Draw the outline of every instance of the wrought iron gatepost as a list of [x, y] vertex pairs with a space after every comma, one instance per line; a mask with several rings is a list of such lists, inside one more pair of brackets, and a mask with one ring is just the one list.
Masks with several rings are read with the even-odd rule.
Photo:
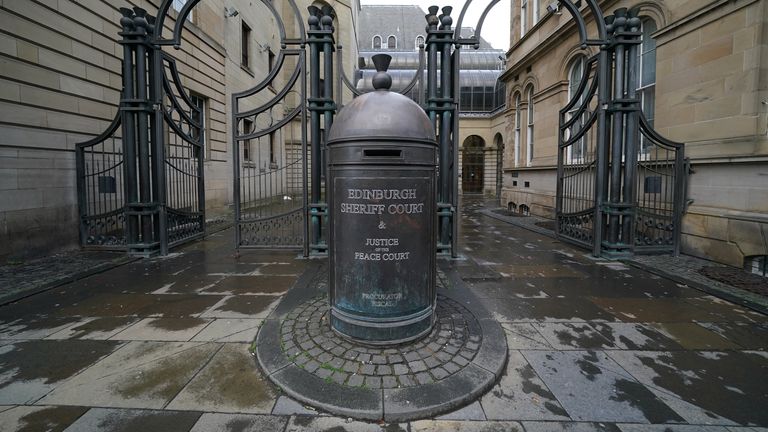
[[[587, 63], [579, 87], [567, 105], [560, 112], [556, 205], [556, 231], [559, 238], [592, 248], [594, 255], [615, 258], [628, 257], [638, 252], [678, 252], [686, 176], [683, 144], [670, 141], [660, 136], [644, 116], [636, 84], [639, 74], [640, 21], [637, 9], [620, 8], [605, 18], [595, 0], [587, 0], [587, 5], [595, 20], [598, 33], [597, 39], [588, 39], [586, 25], [578, 7], [570, 0], [559, 0], [576, 20], [582, 46], [595, 45], [600, 47], [600, 52]], [[597, 102], [593, 102], [596, 90]]]
[[160, 109], [151, 97], [157, 94], [156, 81], [150, 73], [156, 70], [154, 51], [151, 40], [154, 29], [155, 18], [147, 14], [146, 10], [139, 8], [120, 8], [122, 16], [120, 23], [122, 27], [120, 44], [124, 46], [123, 73], [124, 86], [120, 102], [120, 110], [122, 118], [125, 177], [124, 185], [125, 191], [126, 244], [130, 255], [147, 256], [157, 253], [167, 253], [167, 245], [160, 234], [160, 199], [157, 184], [153, 184], [153, 167], [157, 167], [157, 151], [151, 148], [150, 125], [156, 125], [155, 111]]
[[310, 92], [308, 100], [310, 115], [311, 195], [309, 205], [311, 229], [310, 254], [326, 254], [328, 246], [326, 232], [327, 230], [328, 210], [324, 184], [326, 171], [325, 150], [325, 137], [333, 122], [333, 117], [337, 108], [333, 96], [334, 70], [333, 66], [334, 46], [333, 9], [328, 6], [321, 8], [310, 6], [308, 22], [309, 26], [307, 42], [310, 48]]

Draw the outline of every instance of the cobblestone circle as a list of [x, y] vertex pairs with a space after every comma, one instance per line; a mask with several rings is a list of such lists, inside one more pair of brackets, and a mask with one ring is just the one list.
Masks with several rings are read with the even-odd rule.
[[316, 297], [295, 308], [281, 323], [281, 345], [284, 355], [300, 368], [327, 381], [353, 387], [380, 388], [399, 388], [416, 386], [437, 382], [447, 378], [461, 370], [471, 362], [477, 353], [482, 341], [482, 334], [480, 326], [473, 314], [459, 303], [442, 295], [438, 295], [437, 306], [437, 321], [431, 333], [420, 340], [390, 348], [383, 348], [362, 346], [346, 340], [334, 333], [329, 326], [329, 306], [327, 296]]

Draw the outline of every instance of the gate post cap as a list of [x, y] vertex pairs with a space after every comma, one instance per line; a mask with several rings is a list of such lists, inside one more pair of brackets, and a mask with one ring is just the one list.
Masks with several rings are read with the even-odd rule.
[[375, 90], [390, 90], [392, 83], [392, 77], [386, 72], [389, 66], [392, 58], [390, 55], [384, 54], [377, 54], [371, 57], [377, 72], [372, 79], [372, 84]]

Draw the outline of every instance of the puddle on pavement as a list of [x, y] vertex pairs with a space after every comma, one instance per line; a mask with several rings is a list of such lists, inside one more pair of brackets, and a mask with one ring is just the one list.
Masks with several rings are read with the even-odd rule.
[[284, 293], [293, 286], [297, 278], [296, 276], [282, 276], [266, 275], [264, 276], [231, 276], [224, 279], [213, 286], [206, 289], [205, 293], [226, 293], [234, 295], [251, 294], [267, 294]]
[[279, 297], [266, 295], [257, 296], [233, 296], [227, 299], [215, 309], [219, 311], [233, 312], [244, 315], [255, 315], [265, 311], [275, 302], [280, 299]]
[[616, 380], [614, 384], [615, 390], [615, 395], [611, 396], [611, 400], [628, 403], [633, 407], [641, 411], [648, 421], [654, 424], [676, 422], [684, 422], [684, 419], [677, 414], [640, 383], [621, 378]]
[[607, 340], [594, 329], [586, 324], [563, 324], [560, 329], [555, 328], [554, 333], [560, 344], [567, 346], [576, 348], [593, 349], [609, 347], [610, 345]]
[[70, 328], [66, 330], [68, 339], [88, 339], [92, 336], [102, 336], [105, 338], [116, 331], [138, 321], [138, 318], [122, 317], [98, 317], [81, 324]]
[[765, 406], [768, 400], [768, 363], [764, 357], [755, 353], [741, 352], [704, 353], [698, 352], [675, 352], [662, 354], [657, 356], [637, 355], [640, 363], [657, 374], [652, 379], [654, 385], [677, 395], [686, 401], [718, 415], [745, 425], [768, 425], [768, 411]]
[[555, 415], [568, 416], [567, 412], [557, 403], [555, 397], [550, 391], [539, 384], [540, 380], [533, 369], [529, 364], [527, 364], [521, 368], [517, 369], [522, 379], [522, 390], [527, 394], [535, 394], [544, 400], [543, 406], [551, 413]]
[[740, 346], [695, 323], [660, 323], [651, 325], [672, 339], [686, 349], [705, 350], [734, 349], [742, 348]]
[[200, 326], [209, 322], [208, 320], [197, 318], [161, 318], [159, 319], [155, 319], [148, 322], [149, 326], [162, 330], [173, 332], [183, 331]]
[[57, 406], [52, 406], [33, 411], [23, 416], [19, 420], [16, 432], [62, 431], [66, 428], [86, 412], [89, 408], [79, 407]]
[[0, 376], [9, 378], [4, 382], [0, 382], [0, 389], [14, 382], [41, 380], [46, 384], [56, 383], [71, 377], [117, 349], [122, 343], [111, 341], [69, 340], [65, 341], [26, 341], [4, 346], [0, 352]]

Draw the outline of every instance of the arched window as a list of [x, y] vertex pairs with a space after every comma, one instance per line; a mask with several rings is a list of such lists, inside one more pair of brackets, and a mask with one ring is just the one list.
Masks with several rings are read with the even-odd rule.
[[[569, 69], [568, 78], [568, 102], [577, 96], [577, 92], [583, 77], [586, 64], [586, 56], [580, 55], [573, 60]], [[585, 156], [586, 148], [586, 137], [582, 137], [579, 141], [568, 148], [567, 155], [567, 159], [572, 162], [581, 160]], [[572, 124], [568, 138], [580, 131], [587, 116], [586, 110], [581, 118]], [[578, 102], [569, 110], [568, 115], [569, 120], [577, 112], [585, 101], [586, 92], [582, 92], [579, 96]]]
[[514, 138], [514, 163], [516, 167], [519, 165], [520, 146], [521, 136], [521, 123], [522, 119], [521, 108], [521, 94], [517, 91], [514, 96], [515, 115]]
[[381, 36], [377, 35], [376, 34], [373, 38], [372, 45], [373, 49], [381, 49], [382, 40]]
[[390, 35], [387, 40], [387, 48], [390, 49], [396, 49], [397, 47], [397, 41], [395, 36], [394, 35]]
[[424, 36], [420, 35], [419, 34], [416, 38], [415, 43], [415, 48], [418, 52], [420, 45], [424, 44], [425, 40]]
[[526, 162], [529, 167], [532, 163], [534, 152], [534, 102], [533, 98], [534, 92], [533, 86], [532, 85], [527, 88], [527, 104], [528, 102], [527, 111], [527, 149]]
[[[636, 87], [641, 103], [643, 113], [651, 126], [653, 126], [655, 117], [655, 95], [656, 73], [656, 41], [650, 36], [657, 30], [657, 26], [654, 20], [648, 17], [643, 17], [641, 23], [641, 45], [638, 51], [639, 61], [639, 71], [638, 82]], [[646, 154], [649, 150], [649, 146], [643, 138], [639, 151]]]

